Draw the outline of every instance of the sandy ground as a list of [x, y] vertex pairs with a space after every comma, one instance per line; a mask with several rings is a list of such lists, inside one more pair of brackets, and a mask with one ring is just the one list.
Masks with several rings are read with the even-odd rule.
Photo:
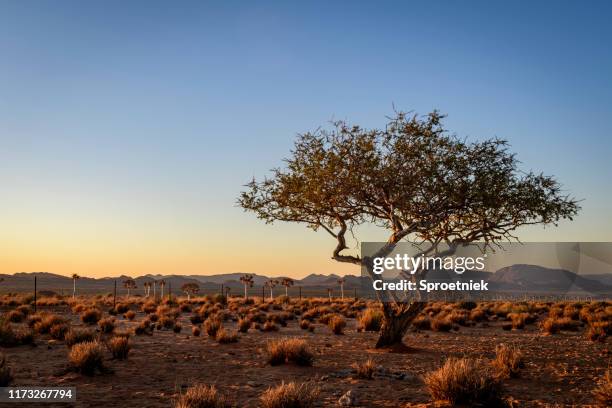
[[[252, 329], [246, 334], [240, 334], [239, 343], [220, 345], [204, 334], [200, 337], [193, 337], [187, 313], [178, 318], [184, 327], [179, 335], [169, 331], [155, 331], [154, 335], [132, 336], [133, 348], [127, 361], [114, 361], [108, 353], [106, 364], [111, 372], [90, 377], [67, 371], [67, 348], [63, 343], [43, 337], [36, 338], [36, 347], [22, 346], [3, 350], [15, 372], [14, 386], [77, 386], [77, 407], [169, 407], [179, 391], [196, 382], [214, 384], [241, 407], [257, 407], [258, 396], [270, 386], [289, 381], [315, 381], [321, 387], [320, 406], [336, 406], [338, 398], [350, 389], [356, 394], [359, 407], [399, 407], [434, 406], [422, 381], [423, 374], [438, 367], [449, 356], [492, 359], [496, 345], [503, 342], [518, 345], [525, 356], [526, 366], [520, 378], [504, 380], [505, 395], [518, 406], [587, 406], [593, 402], [591, 391], [612, 361], [606, 345], [588, 341], [578, 332], [543, 337], [533, 325], [522, 331], [503, 331], [500, 326], [461, 328], [458, 332], [438, 333], [428, 331], [409, 333], [405, 342], [413, 347], [409, 352], [391, 352], [372, 349], [377, 337], [376, 333], [357, 333], [355, 321], [351, 320], [344, 335], [334, 335], [327, 327], [317, 324], [314, 334], [301, 330], [294, 319], [278, 332], [264, 333]], [[283, 337], [298, 337], [306, 339], [315, 355], [313, 367], [287, 365], [272, 367], [266, 364], [265, 345], [268, 340]], [[386, 372], [372, 380], [357, 379], [351, 371], [351, 364], [373, 358]], [[132, 328], [145, 316], [139, 312], [134, 323], [118, 317], [118, 329]], [[226, 322], [224, 327], [235, 329], [235, 323]], [[71, 316], [75, 326], [80, 326], [76, 316]], [[12, 407], [36, 405], [11, 403]], [[68, 406], [48, 403], [43, 406]]]

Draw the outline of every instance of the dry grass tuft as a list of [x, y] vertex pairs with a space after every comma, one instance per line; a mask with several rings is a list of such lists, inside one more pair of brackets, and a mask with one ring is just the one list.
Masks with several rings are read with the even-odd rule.
[[192, 335], [196, 337], [200, 336], [201, 332], [200, 328], [197, 326], [192, 326]]
[[504, 344], [499, 344], [496, 348], [496, 358], [491, 362], [497, 371], [499, 376], [503, 378], [515, 378], [519, 376], [520, 370], [524, 367], [523, 356], [518, 348]]
[[79, 372], [88, 375], [93, 375], [97, 369], [101, 371], [104, 369], [103, 362], [104, 348], [100, 343], [96, 341], [84, 342], [76, 344], [72, 347], [69, 353], [69, 360], [72, 367]]
[[131, 346], [129, 340], [129, 336], [116, 336], [108, 341], [107, 346], [110, 351], [115, 359], [122, 360], [127, 359]]
[[346, 326], [346, 322], [344, 318], [342, 316], [338, 315], [334, 315], [329, 319], [328, 324], [329, 328], [331, 329], [333, 333], [337, 335], [341, 335], [344, 334], [344, 329]]
[[217, 342], [221, 344], [225, 344], [234, 343], [238, 341], [238, 337], [236, 333], [231, 333], [227, 330], [223, 328], [222, 328], [217, 331], [216, 336], [215, 338]]
[[273, 388], [268, 388], [260, 397], [260, 406], [263, 408], [309, 408], [314, 406], [320, 392], [318, 388], [308, 383], [296, 384], [294, 381], [287, 384], [283, 383]]
[[91, 308], [86, 310], [80, 315], [80, 317], [82, 322], [86, 324], [93, 325], [97, 324], [100, 319], [102, 318], [102, 314], [99, 309]]
[[378, 309], [367, 308], [362, 314], [359, 318], [358, 326], [360, 330], [376, 332], [380, 331], [384, 317], [382, 312]]
[[49, 333], [52, 338], [58, 340], [64, 340], [64, 339], [66, 335], [70, 330], [69, 324], [61, 323], [60, 324], [56, 324], [52, 326], [51, 327]]
[[608, 370], [598, 386], [593, 392], [596, 400], [599, 405], [603, 407], [608, 407], [612, 406], [612, 371]]
[[218, 319], [210, 317], [205, 321], [204, 325], [204, 329], [209, 336], [215, 338], [217, 333], [222, 327], [221, 321]]
[[301, 366], [308, 366], [312, 365], [314, 358], [313, 354], [309, 350], [306, 341], [296, 338], [285, 338], [268, 342], [267, 347], [268, 357], [268, 361], [272, 366], [291, 362]]
[[238, 322], [238, 330], [243, 333], [246, 333], [249, 329], [251, 325], [251, 321], [249, 319], [245, 318], [241, 318]]
[[371, 359], [369, 359], [362, 363], [357, 363], [353, 364], [353, 367], [356, 371], [358, 378], [368, 379], [372, 379], [376, 368], [375, 362]]
[[446, 401], [452, 404], [466, 404], [471, 406], [479, 404], [483, 404], [486, 406], [495, 406], [499, 404], [501, 391], [501, 382], [487, 370], [481, 362], [472, 360], [465, 359], [449, 358], [441, 368], [435, 371], [428, 373], [425, 377], [425, 383], [433, 399], [437, 401]]
[[104, 318], [98, 321], [98, 325], [102, 333], [109, 334], [113, 332], [115, 328], [115, 319], [111, 317], [107, 317], [109, 318]]
[[64, 339], [66, 344], [69, 348], [77, 344], [86, 342], [90, 342], [94, 341], [95, 337], [95, 332], [92, 330], [85, 330], [71, 329], [66, 334]]
[[188, 388], [185, 393], [180, 395], [174, 404], [174, 408], [228, 408], [233, 406], [227, 399], [218, 392], [215, 386], [210, 386], [202, 384], [198, 384]]
[[127, 320], [133, 321], [136, 316], [136, 313], [132, 310], [130, 310], [125, 313], [124, 314], [124, 318], [129, 319]]

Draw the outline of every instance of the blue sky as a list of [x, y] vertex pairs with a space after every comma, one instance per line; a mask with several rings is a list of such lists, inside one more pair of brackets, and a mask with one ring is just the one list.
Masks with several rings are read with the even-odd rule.
[[[583, 212], [575, 221], [553, 229], [532, 228], [521, 232], [522, 239], [541, 241], [611, 241], [612, 235], [610, 208], [612, 85], [612, 6], [604, 2], [515, 2], [511, 4], [484, 2], [311, 2], [307, 4], [282, 2], [98, 2], [4, 1], [0, 3], [0, 219], [0, 273], [36, 270], [104, 275], [120, 272], [149, 273], [283, 272], [299, 277], [311, 272], [359, 272], [329, 260], [333, 242], [300, 226], [267, 226], [234, 206], [242, 184], [276, 166], [287, 155], [296, 133], [315, 129], [332, 119], [347, 119], [370, 128], [383, 126], [393, 107], [425, 113], [436, 108], [448, 114], [447, 127], [461, 136], [478, 139], [496, 136], [508, 139], [526, 168], [556, 175], [570, 193], [582, 199]], [[382, 238], [379, 233], [365, 229], [363, 240]]]

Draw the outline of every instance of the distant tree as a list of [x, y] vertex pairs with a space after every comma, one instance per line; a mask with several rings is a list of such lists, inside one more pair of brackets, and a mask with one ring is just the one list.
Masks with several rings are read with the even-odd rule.
[[346, 281], [345, 277], [342, 277], [337, 280], [339, 281], [337, 281], [340, 286], [341, 292], [341, 299], [344, 299], [344, 285]]
[[332, 303], [332, 293], [333, 289], [332, 288], [328, 288], [327, 290], [330, 303], [331, 301]]
[[76, 296], [76, 281], [81, 278], [80, 277], [79, 275], [75, 273], [75, 274], [72, 275], [73, 285], [73, 298], [77, 297]]
[[288, 288], [294, 285], [294, 280], [290, 278], [283, 278], [281, 281], [281, 285], [285, 287], [285, 296], [289, 297], [288, 296]]
[[186, 283], [182, 285], [181, 290], [185, 293], [186, 293], [188, 297], [188, 302], [190, 299], [190, 295], [198, 293], [200, 288], [198, 284], [194, 282], [192, 283]]
[[[554, 177], [519, 170], [516, 156], [509, 152], [507, 142], [498, 138], [470, 143], [451, 134], [442, 126], [443, 115], [435, 111], [423, 117], [396, 111], [383, 129], [366, 129], [340, 121], [335, 122], [330, 130], [320, 130], [299, 135], [291, 156], [285, 160], [286, 167], [273, 169], [271, 177], [249, 183], [237, 202], [246, 210], [253, 212], [268, 224], [277, 221], [302, 223], [314, 230], [325, 230], [336, 242], [332, 255], [333, 260], [364, 266], [372, 279], [378, 279], [372, 270], [372, 258], [389, 255], [400, 241], [421, 242], [424, 254], [437, 253], [441, 256], [451, 256], [461, 246], [480, 241], [487, 247], [517, 239], [515, 230], [523, 226], [541, 224], [555, 224], [564, 219], [571, 219], [580, 211], [577, 201], [564, 193]], [[376, 347], [387, 347], [401, 342], [412, 321], [426, 305], [416, 297], [398, 296], [394, 292], [376, 293], [383, 301], [384, 320]], [[346, 234], [362, 224], [372, 224], [387, 230], [389, 234], [386, 244], [374, 256], [363, 259], [354, 253], [348, 253]], [[422, 279], [428, 271], [415, 271], [415, 279]]]
[[254, 279], [253, 275], [249, 274], [246, 274], [242, 276], [241, 275], [240, 280], [244, 286], [244, 300], [248, 299], [248, 288], [249, 288], [253, 287], [254, 283]]
[[271, 280], [266, 281], [265, 285], [270, 291], [270, 299], [273, 300], [273, 289], [278, 285], [279, 281], [274, 279], [269, 279]]
[[156, 297], [156, 293], [157, 281], [155, 280], [154, 279], [151, 283], [151, 284], [153, 288], [153, 296], [154, 300], [158, 299]]
[[148, 298], [149, 296], [149, 292], [151, 285], [151, 283], [147, 281], [143, 283], [143, 286], [145, 294], [145, 298]]
[[158, 281], [159, 283], [160, 288], [161, 292], [161, 297], [163, 300], [164, 294], [164, 290], [166, 283], [167, 282], [163, 279], [162, 279]]
[[130, 295], [130, 290], [133, 289], [137, 288], [136, 282], [135, 280], [130, 278], [123, 281], [124, 288], [128, 289], [127, 290], [127, 296], [129, 299]]

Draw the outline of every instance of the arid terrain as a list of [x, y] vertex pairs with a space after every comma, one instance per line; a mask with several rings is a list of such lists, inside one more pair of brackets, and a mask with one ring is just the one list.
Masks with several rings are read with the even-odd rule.
[[[409, 348], [374, 349], [381, 316], [377, 303], [360, 300], [288, 299], [283, 297], [264, 302], [254, 299], [245, 304], [243, 298], [200, 297], [159, 301], [137, 297], [118, 300], [114, 310], [112, 297], [40, 298], [35, 313], [30, 299], [21, 295], [5, 295], [1, 300], [3, 324], [0, 333], [0, 342], [13, 378], [10, 386], [57, 386], [77, 388], [77, 407], [146, 407], [195, 406], [179, 399], [195, 384], [214, 385], [218, 393], [238, 407], [309, 406], [307, 401], [302, 405], [274, 405], [259, 398], [267, 389], [286, 383], [306, 384], [312, 406], [338, 406], [340, 400], [348, 406], [375, 407], [439, 406], [451, 403], [489, 406], [488, 399], [444, 401], [430, 376], [448, 361], [465, 358], [478, 366], [468, 375], [477, 375], [484, 384], [490, 381], [501, 405], [513, 406], [605, 406], [612, 384], [604, 378], [612, 360], [606, 338], [611, 331], [612, 303], [440, 303], [429, 305], [404, 339]], [[73, 353], [80, 344], [97, 344], [98, 359], [84, 361]], [[500, 343], [516, 358], [510, 363], [500, 362]], [[283, 356], [274, 340], [299, 339], [287, 342], [289, 352]]]

